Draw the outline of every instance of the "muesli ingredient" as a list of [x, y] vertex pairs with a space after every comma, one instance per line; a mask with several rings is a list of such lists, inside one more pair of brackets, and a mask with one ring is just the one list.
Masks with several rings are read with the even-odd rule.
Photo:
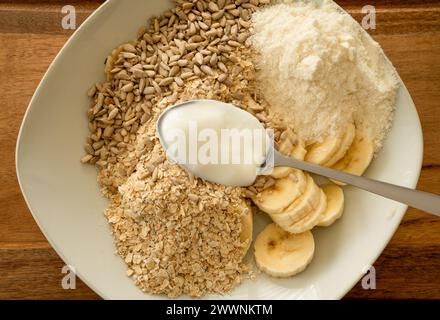
[[315, 248], [313, 234], [309, 231], [299, 234], [291, 234], [285, 231], [275, 224], [271, 223], [257, 237], [255, 243], [255, 256], [256, 262], [259, 268], [268, 274], [275, 277], [290, 277], [304, 270], [312, 260]]
[[112, 227], [117, 251], [128, 266], [127, 273], [143, 291], [173, 297], [185, 294], [197, 297], [207, 293], [227, 293], [247, 277], [254, 277], [253, 268], [242, 258], [250, 245], [248, 212], [250, 200], [244, 198], [244, 189], [222, 186], [202, 181], [175, 164], [168, 161], [156, 136], [155, 125], [158, 115], [171, 104], [196, 98], [215, 99], [235, 104], [254, 114], [266, 125], [274, 129], [277, 138], [284, 129], [271, 115], [255, 84], [252, 51], [249, 47], [250, 18], [256, 7], [269, 1], [234, 2], [227, 0], [218, 3], [203, 1], [177, 1], [176, 7], [157, 17], [152, 17], [148, 27], [140, 30], [137, 40], [124, 44], [115, 49], [107, 59], [105, 69], [108, 81], [95, 84], [88, 92], [94, 102], [88, 112], [90, 134], [85, 147], [87, 154], [81, 161], [95, 164], [99, 168], [98, 179], [102, 192], [112, 201], [105, 213]]
[[342, 12], [333, 1], [286, 1], [256, 11], [252, 16], [254, 32], [250, 40], [259, 54], [256, 64], [259, 69], [258, 78], [265, 98], [276, 112], [292, 119], [296, 134], [309, 143], [318, 142], [330, 135], [336, 135], [344, 131], [347, 125], [354, 122], [357, 128], [373, 141], [376, 152], [380, 149], [384, 137], [391, 125], [393, 112], [398, 85], [397, 74], [386, 58], [380, 46], [363, 32], [356, 21], [347, 14]]
[[327, 208], [319, 221], [318, 226], [327, 227], [331, 225], [342, 216], [344, 209], [344, 194], [342, 189], [338, 186], [328, 184], [330, 185], [324, 185], [320, 186], [324, 192], [326, 196], [327, 200]]

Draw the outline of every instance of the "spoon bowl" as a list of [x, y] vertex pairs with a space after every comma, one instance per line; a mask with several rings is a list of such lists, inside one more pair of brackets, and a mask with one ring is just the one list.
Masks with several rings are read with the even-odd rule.
[[205, 100], [187, 101], [167, 108], [159, 117], [156, 124], [157, 133], [160, 141], [167, 153], [168, 159], [172, 160], [202, 179], [212, 182], [232, 186], [247, 186], [252, 185], [257, 177], [273, 163], [267, 160], [273, 149], [271, 130], [266, 130], [256, 117], [242, 109], [230, 104], [215, 100]]

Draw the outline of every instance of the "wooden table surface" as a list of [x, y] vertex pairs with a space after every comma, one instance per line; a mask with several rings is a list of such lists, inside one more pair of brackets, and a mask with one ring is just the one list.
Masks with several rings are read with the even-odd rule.
[[[82, 1], [78, 0], [62, 1], [48, 0], [44, 1], [30, 0], [0, 1], [0, 299], [95, 299], [100, 298], [84, 284], [78, 281], [76, 290], [64, 290], [61, 286], [63, 262], [47, 242], [34, 221], [23, 199], [16, 179], [14, 159], [16, 140], [21, 120], [34, 91], [49, 65], [72, 32], [61, 28], [61, 8], [68, 3], [76, 8], [78, 25], [103, 2], [96, 0]], [[343, 0], [338, 2], [360, 22], [362, 18], [361, 8], [368, 4], [376, 6], [377, 28], [369, 31], [380, 44], [396, 67], [412, 96], [417, 107], [423, 128], [425, 145], [423, 168], [418, 188], [440, 194], [440, 0], [395, 0], [379, 1]], [[430, 298], [440, 299], [440, 219], [415, 209], [409, 209], [395, 235], [375, 264], [377, 279], [375, 290], [364, 290], [359, 283], [347, 294], [346, 298]]]

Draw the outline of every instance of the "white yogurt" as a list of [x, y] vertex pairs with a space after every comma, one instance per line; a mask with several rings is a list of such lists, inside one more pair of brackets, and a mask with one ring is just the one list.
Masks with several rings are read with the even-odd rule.
[[270, 145], [269, 136], [263, 126], [253, 115], [232, 105], [212, 100], [195, 100], [168, 109], [158, 120], [158, 131], [162, 144], [167, 151], [168, 157], [191, 171], [194, 175], [206, 180], [224, 185], [237, 186], [247, 186], [253, 183], [260, 171], [260, 167], [265, 161]]

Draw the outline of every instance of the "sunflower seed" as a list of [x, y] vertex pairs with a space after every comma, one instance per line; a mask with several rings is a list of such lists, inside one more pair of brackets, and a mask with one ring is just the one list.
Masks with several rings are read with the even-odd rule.
[[217, 66], [218, 66], [219, 69], [225, 73], [229, 72], [228, 71], [228, 70], [224, 63], [222, 62], [218, 62]]
[[193, 72], [185, 72], [181, 74], [181, 78], [185, 80], [186, 79], [191, 78], [189, 77], [193, 76]]
[[121, 54], [123, 58], [128, 59], [132, 59], [137, 57], [137, 55], [131, 52], [122, 52]]
[[256, 196], [258, 194], [248, 189], [245, 189], [244, 192], [245, 197], [250, 198], [252, 198]]
[[225, 74], [221, 74], [217, 79], [220, 83], [224, 82], [227, 78], [227, 75]]
[[187, 65], [188, 64], [188, 60], [184, 59], [181, 59], [177, 61], [178, 66], [183, 67]]
[[202, 71], [207, 75], [211, 76], [213, 75], [213, 71], [212, 70], [209, 66], [205, 65], [203, 65], [200, 67], [201, 71]]
[[134, 84], [131, 82], [127, 84], [122, 87], [121, 90], [123, 92], [131, 92], [133, 90]]
[[266, 182], [263, 187], [263, 189], [267, 189], [275, 185], [276, 182], [275, 179], [269, 178]]
[[199, 21], [198, 24], [201, 29], [207, 31], [205, 30], [209, 30], [209, 26], [205, 23], [201, 21]]
[[137, 53], [137, 51], [135, 47], [133, 45], [129, 43], [123, 45], [123, 50], [127, 52], [136, 53]]
[[228, 41], [228, 45], [229, 45], [233, 47], [239, 47], [241, 44], [239, 42], [231, 40]]
[[151, 117], [150, 114], [146, 113], [144, 113], [141, 118], [141, 124], [145, 124]]
[[208, 9], [212, 12], [214, 12], [219, 11], [219, 7], [218, 6], [215, 2], [212, 1], [208, 3]]
[[244, 32], [245, 33], [240, 33], [237, 38], [237, 41], [241, 43], [243, 43], [248, 39], [249, 35], [248, 33]]
[[101, 140], [92, 144], [93, 149], [96, 150], [100, 149], [104, 144], [104, 140]]
[[230, 9], [232, 10], [228, 10], [228, 14], [229, 12], [232, 16], [239, 17], [240, 15], [240, 11], [237, 9]]
[[114, 127], [113, 126], [109, 126], [105, 128], [103, 135], [105, 138], [109, 138], [113, 135], [114, 129]]
[[152, 85], [156, 91], [156, 93], [161, 94], [162, 92], [162, 90], [158, 84], [154, 81], [150, 82], [152, 83]]
[[202, 18], [206, 21], [211, 20], [212, 17], [210, 13], [208, 12], [202, 12], [201, 14]]
[[146, 95], [154, 94], [156, 91], [154, 87], [148, 86], [150, 87], [145, 87], [144, 91], [142, 92]]
[[218, 11], [213, 13], [212, 15], [212, 19], [214, 20], [218, 20], [222, 18], [224, 14], [224, 10], [220, 10]]
[[174, 80], [176, 84], [180, 87], [184, 85], [184, 83], [181, 77], [175, 77]]
[[248, 21], [246, 21], [241, 18], [239, 20], [239, 24], [243, 27], [247, 29], [248, 28], [250, 27], [251, 23]]
[[108, 115], [107, 120], [111, 120], [115, 118], [119, 112], [120, 111], [116, 108], [113, 109], [113, 111], [112, 109]]
[[96, 85], [94, 85], [88, 90], [87, 94], [89, 97], [93, 97], [95, 95], [97, 88], [96, 90]]
[[180, 71], [180, 68], [177, 66], [173, 66], [170, 70], [169, 75], [167, 76], [172, 77], [173, 77], [177, 75]]
[[199, 52], [197, 52], [194, 57], [193, 61], [199, 65], [199, 66], [203, 64], [203, 55]]
[[182, 4], [182, 7], [184, 10], [188, 10], [193, 8], [194, 4], [189, 2], [186, 2]]
[[159, 82], [159, 86], [167, 86], [171, 84], [174, 80], [173, 77], [169, 77], [167, 78], [166, 78], [162, 80]]
[[151, 78], [155, 76], [156, 74], [157, 73], [153, 70], [148, 70], [144, 72], [146, 73], [145, 74], [149, 77]]
[[84, 156], [81, 160], [82, 163], [86, 163], [90, 161], [93, 157], [91, 154], [88, 154]]
[[146, 84], [146, 80], [145, 78], [141, 78], [139, 84], [139, 92], [143, 92], [144, 89]]
[[102, 105], [103, 107], [104, 99], [104, 95], [101, 91], [98, 95], [97, 104], [97, 109], [101, 109]]
[[200, 69], [197, 65], [194, 65], [193, 70], [194, 74], [199, 76], [203, 74], [202, 73]]

